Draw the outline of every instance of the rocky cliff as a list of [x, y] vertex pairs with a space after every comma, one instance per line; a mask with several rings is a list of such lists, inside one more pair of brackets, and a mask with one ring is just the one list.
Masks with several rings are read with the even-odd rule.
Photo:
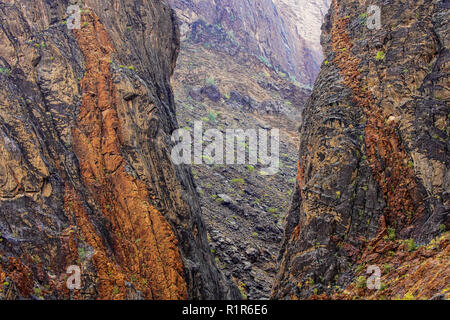
[[[86, 0], [81, 7], [81, 28], [71, 31], [67, 25], [67, 9], [71, 2], [63, 0], [53, 1], [10, 0], [0, 2], [1, 19], [0, 38], [0, 248], [0, 298], [75, 299], [218, 299], [239, 297], [235, 287], [227, 283], [216, 267], [210, 251], [190, 170], [184, 167], [174, 166], [170, 160], [171, 132], [178, 127], [174, 112], [174, 100], [169, 82], [179, 50], [179, 35], [173, 12], [166, 2], [149, 0], [140, 1], [116, 0], [112, 1]], [[81, 289], [71, 291], [66, 287], [67, 269], [71, 264], [81, 267]]]
[[[311, 97], [304, 109], [296, 189], [287, 222], [279, 272], [272, 295], [276, 299], [326, 298], [349, 299], [361, 298], [438, 299], [448, 297], [450, 272], [449, 245], [450, 208], [449, 143], [450, 125], [448, 79], [449, 40], [448, 35], [449, 8], [447, 1], [374, 1], [334, 0], [322, 28], [322, 42], [325, 59]], [[371, 29], [366, 26], [368, 5], [378, 5], [381, 9], [381, 29]], [[374, 290], [366, 285], [371, 273], [365, 274], [369, 266], [371, 270], [380, 270], [381, 284]]]
[[293, 1], [287, 0], [267, 0], [253, 1], [231, 0], [169, 0], [181, 22], [181, 35], [182, 40], [191, 35], [191, 30], [201, 23], [207, 23], [226, 31], [237, 45], [234, 51], [242, 50], [255, 56], [263, 61], [272, 68], [288, 74], [302, 85], [312, 86], [319, 70], [322, 55], [319, 42], [320, 28], [323, 17], [327, 11], [330, 0]]

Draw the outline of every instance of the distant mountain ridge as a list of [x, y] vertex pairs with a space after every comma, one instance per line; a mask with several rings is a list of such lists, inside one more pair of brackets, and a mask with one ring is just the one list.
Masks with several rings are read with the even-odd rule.
[[329, 0], [316, 0], [306, 1], [301, 4], [297, 1], [287, 0], [267, 0], [253, 1], [231, 0], [169, 0], [181, 22], [181, 36], [187, 36], [192, 25], [195, 21], [203, 20], [210, 24], [222, 27], [234, 37], [247, 52], [255, 55], [277, 69], [290, 75], [303, 85], [312, 86], [318, 73], [322, 57], [320, 42], [320, 28], [322, 20], [328, 9]]

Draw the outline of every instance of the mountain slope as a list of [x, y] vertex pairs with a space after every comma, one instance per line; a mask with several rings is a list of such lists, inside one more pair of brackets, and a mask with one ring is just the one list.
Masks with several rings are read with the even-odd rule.
[[[180, 21], [181, 37], [181, 50], [172, 82], [174, 90], [180, 126], [192, 133], [195, 121], [201, 121], [204, 129], [218, 129], [224, 135], [227, 129], [239, 128], [244, 129], [280, 128], [280, 170], [275, 176], [264, 176], [264, 165], [224, 165], [208, 163], [193, 165], [194, 180], [198, 191], [212, 249], [217, 264], [229, 278], [238, 285], [244, 298], [253, 299], [268, 299], [277, 268], [276, 258], [280, 246], [284, 216], [292, 194], [295, 181], [296, 153], [298, 146], [297, 124], [300, 120], [300, 113], [310, 93], [309, 89], [269, 62], [264, 52], [285, 50], [287, 46], [279, 44], [281, 40], [280, 30], [284, 23], [272, 1], [247, 2], [241, 1], [216, 2], [212, 1], [185, 1], [171, 0]], [[289, 35], [285, 40], [289, 47], [303, 45], [303, 41]], [[303, 65], [311, 65], [312, 57], [304, 56], [294, 64], [301, 69]], [[315, 25], [320, 32], [320, 20]], [[292, 57], [292, 52], [282, 51]], [[250, 148], [247, 141], [244, 148]], [[320, 46], [318, 39], [315, 46]]]
[[[67, 28], [67, 1], [22, 1], [0, 2], [2, 19], [0, 57], [1, 72], [0, 77], [0, 282], [0, 298], [91, 299], [218, 299], [239, 297], [237, 289], [226, 281], [218, 270], [211, 255], [191, 174], [187, 168], [174, 166], [170, 160], [171, 134], [177, 127], [172, 90], [169, 84], [179, 49], [179, 36], [173, 13], [167, 3], [160, 1], [105, 1], [87, 0], [81, 12], [81, 29], [72, 31]], [[81, 289], [70, 291], [66, 288], [67, 268], [70, 264], [80, 266], [82, 275]]]
[[[370, 2], [382, 8], [382, 29], [370, 30], [366, 26], [366, 4], [359, 1], [332, 1], [332, 7], [325, 20], [322, 36], [325, 60], [311, 96], [304, 110], [296, 188], [292, 205], [288, 216], [281, 256], [281, 266], [272, 296], [277, 299], [320, 298], [352, 299], [357, 298], [438, 298], [448, 296], [450, 267], [449, 250], [449, 170], [449, 147], [448, 40], [448, 6], [442, 1], [392, 1], [383, 6], [381, 1]], [[381, 286], [378, 291], [368, 289], [366, 269], [371, 265], [381, 270]]]
[[234, 51], [242, 50], [259, 58], [268, 65], [289, 75], [303, 85], [311, 86], [317, 75], [321, 61], [321, 51], [319, 43], [320, 27], [322, 19], [328, 8], [329, 0], [317, 0], [307, 1], [307, 5], [298, 5], [296, 1], [278, 0], [245, 1], [237, 0], [169, 0], [181, 22], [181, 40], [188, 36], [193, 25], [202, 21], [225, 30], [230, 35], [237, 45]]

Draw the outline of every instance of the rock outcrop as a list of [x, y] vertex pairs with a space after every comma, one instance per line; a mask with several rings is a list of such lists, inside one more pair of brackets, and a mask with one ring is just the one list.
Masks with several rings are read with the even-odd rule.
[[[448, 31], [449, 9], [446, 1], [374, 1], [334, 0], [322, 28], [322, 41], [325, 59], [311, 97], [304, 110], [302, 127], [296, 191], [287, 220], [284, 242], [280, 256], [281, 266], [272, 294], [275, 299], [328, 298], [344, 299], [365, 298], [419, 298], [428, 299], [448, 296], [450, 268], [448, 230], [450, 223], [449, 129], [450, 125], [449, 111], [448, 70], [449, 46]], [[377, 5], [382, 9], [380, 29], [368, 29], [366, 22], [368, 5]], [[381, 283], [375, 291], [367, 287], [367, 269], [373, 270], [377, 268], [381, 270]]]
[[[165, 1], [87, 0], [80, 8], [80, 29], [69, 30], [67, 24], [68, 1], [43, 1], [11, 0], [1, 2], [0, 97], [0, 298], [13, 299], [215, 299], [236, 298], [240, 296], [235, 286], [227, 282], [215, 265], [201, 217], [201, 211], [190, 170], [182, 166], [174, 166], [170, 158], [171, 134], [177, 127], [172, 90], [169, 83], [179, 50], [179, 34], [173, 11]], [[67, 267], [72, 265], [81, 267], [81, 289], [69, 290], [66, 285]]]

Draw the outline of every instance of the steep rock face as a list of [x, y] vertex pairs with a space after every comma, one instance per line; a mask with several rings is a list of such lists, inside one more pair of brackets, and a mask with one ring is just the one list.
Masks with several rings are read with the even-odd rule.
[[[317, 298], [438, 298], [448, 293], [450, 264], [449, 253], [449, 194], [449, 159], [448, 26], [449, 10], [444, 1], [391, 1], [385, 5], [380, 1], [347, 1], [334, 1], [322, 29], [322, 41], [325, 59], [311, 97], [305, 108], [302, 127], [296, 191], [287, 220], [279, 274], [272, 295], [278, 299]], [[381, 30], [370, 30], [366, 25], [367, 7], [372, 4], [382, 7]], [[380, 290], [369, 290], [366, 286], [366, 270], [369, 265], [377, 266], [382, 270]]]
[[[331, 0], [310, 0], [306, 1], [288, 0], [273, 0], [285, 24], [288, 29], [295, 47], [294, 50], [299, 50], [301, 45], [311, 52], [311, 57], [316, 65], [318, 70], [322, 61], [322, 48], [320, 44], [321, 29], [317, 26], [321, 26], [324, 18], [329, 8]], [[304, 65], [311, 62], [307, 59], [296, 61], [297, 67]], [[299, 39], [303, 39], [303, 43], [297, 40]]]
[[[179, 37], [173, 13], [167, 3], [151, 0], [137, 2], [120, 0], [108, 2], [93, 0], [84, 1], [81, 13], [81, 30], [68, 30], [66, 23], [68, 1], [12, 1], [0, 2], [2, 20], [0, 58], [0, 132], [0, 298], [93, 299], [218, 299], [239, 297], [237, 289], [226, 281], [216, 267], [210, 251], [191, 174], [187, 168], [174, 166], [170, 159], [171, 142], [170, 135], [177, 126], [173, 97], [169, 82], [178, 53]], [[81, 290], [69, 291], [66, 285], [66, 267], [77, 264], [82, 270]]]
[[[291, 75], [304, 85], [312, 85], [318, 73], [321, 60], [321, 54], [318, 34], [323, 16], [327, 10], [329, 0], [322, 0], [306, 1], [306, 5], [295, 3], [298, 1], [279, 0], [275, 1], [271, 0], [253, 1], [229, 0], [169, 0], [182, 23], [181, 28], [182, 39], [190, 35], [190, 31], [195, 24], [202, 21], [222, 29], [229, 33], [237, 44], [237, 50], [243, 50], [260, 58], [273, 67]], [[316, 32], [308, 32], [313, 29]], [[307, 27], [303, 23], [308, 23]]]

